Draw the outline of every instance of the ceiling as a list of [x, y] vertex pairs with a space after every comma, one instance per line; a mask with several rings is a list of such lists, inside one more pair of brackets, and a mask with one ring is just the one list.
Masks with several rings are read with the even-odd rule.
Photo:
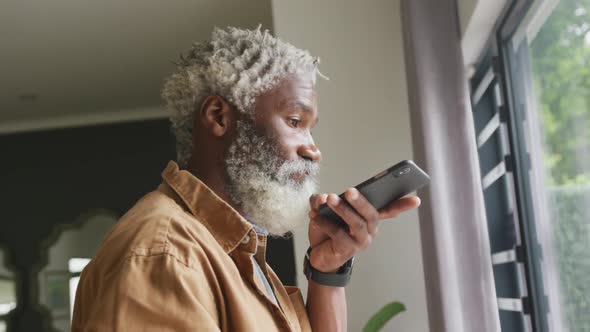
[[165, 116], [159, 94], [163, 80], [175, 68], [171, 62], [194, 41], [207, 39], [213, 27], [238, 26], [252, 28], [260, 24], [269, 29], [273, 28], [270, 0], [247, 1], [239, 0], [116, 0], [93, 1], [77, 0], [2, 0], [0, 10], [0, 134], [59, 127]]

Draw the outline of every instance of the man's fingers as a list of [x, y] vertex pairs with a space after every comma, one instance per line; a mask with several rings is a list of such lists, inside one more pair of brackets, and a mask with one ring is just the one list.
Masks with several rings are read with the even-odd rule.
[[366, 234], [366, 229], [367, 225], [365, 220], [345, 201], [341, 199], [336, 195], [330, 194], [328, 197], [328, 206], [339, 216], [344, 220], [349, 227], [350, 233], [352, 235], [359, 238], [359, 240], [364, 240], [362, 239]]
[[344, 262], [354, 255], [360, 249], [360, 244], [352, 238], [344, 228], [329, 220], [319, 215], [312, 219], [312, 227], [317, 227], [331, 239], [331, 241], [324, 241], [331, 243], [331, 254], [343, 259]]
[[420, 198], [416, 196], [406, 196], [390, 203], [385, 207], [379, 210], [380, 219], [386, 219], [396, 217], [403, 212], [420, 206], [421, 202]]
[[346, 234], [346, 230], [342, 227], [338, 225], [334, 222], [320, 215], [317, 212], [313, 211], [310, 213], [311, 221], [311, 226], [319, 228], [321, 231], [329, 237], [334, 239], [342, 236], [342, 233]]
[[380, 218], [379, 212], [359, 191], [355, 188], [351, 188], [346, 191], [345, 194], [346, 199], [349, 203], [356, 211], [366, 222], [368, 230], [371, 235], [375, 235], [378, 222]]
[[329, 195], [325, 194], [315, 194], [310, 197], [310, 204], [311, 208], [315, 210], [319, 209], [319, 206], [326, 203], [327, 197]]
[[312, 209], [314, 209], [315, 203], [318, 198], [319, 194], [312, 194], [309, 199], [309, 203]]

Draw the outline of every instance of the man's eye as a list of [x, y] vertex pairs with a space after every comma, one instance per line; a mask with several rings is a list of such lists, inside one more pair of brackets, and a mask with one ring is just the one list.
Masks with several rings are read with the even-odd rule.
[[289, 121], [290, 125], [294, 127], [298, 127], [298, 126], [301, 122], [301, 120], [300, 119], [292, 118], [293, 119], [289, 119]]

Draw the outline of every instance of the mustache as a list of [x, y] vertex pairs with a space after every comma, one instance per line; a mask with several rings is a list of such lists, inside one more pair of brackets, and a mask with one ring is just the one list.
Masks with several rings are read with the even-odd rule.
[[290, 177], [293, 175], [297, 175], [302, 174], [311, 179], [316, 180], [319, 175], [320, 169], [320, 164], [316, 162], [308, 160], [303, 159], [293, 160], [285, 161], [280, 167], [276, 176], [280, 179], [285, 179]]

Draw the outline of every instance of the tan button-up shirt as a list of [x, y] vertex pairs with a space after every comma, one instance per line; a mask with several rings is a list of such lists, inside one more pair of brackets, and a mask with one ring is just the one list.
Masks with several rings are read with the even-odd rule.
[[[285, 287], [265, 261], [266, 237], [255, 232], [250, 223], [189, 172], [179, 169], [176, 163], [170, 162], [162, 174], [164, 181], [157, 190], [146, 195], [121, 218], [105, 239], [95, 256], [82, 273], [77, 291], [72, 326], [72, 331], [311, 331], [301, 292], [295, 287]], [[260, 278], [256, 278], [252, 258], [256, 259], [274, 291], [278, 304], [269, 297]]]

